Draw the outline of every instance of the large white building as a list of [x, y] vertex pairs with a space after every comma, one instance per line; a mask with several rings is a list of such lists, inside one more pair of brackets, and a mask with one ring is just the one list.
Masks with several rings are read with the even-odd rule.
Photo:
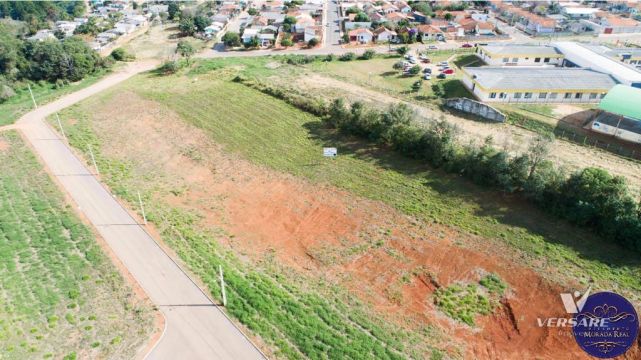
[[550, 46], [526, 45], [515, 45], [503, 44], [501, 45], [491, 45], [478, 47], [476, 53], [483, 61], [489, 65], [496, 66], [542, 66], [547, 65], [558, 66], [562, 64], [564, 55], [554, 47]]
[[563, 53], [564, 57], [563, 66], [587, 68], [609, 74], [620, 83], [634, 87], [641, 88], [641, 72], [629, 65], [616, 60], [606, 55], [600, 53], [596, 51], [589, 46], [580, 44], [575, 42], [557, 42], [553, 44], [559, 51]]
[[462, 80], [464, 84], [479, 100], [487, 102], [526, 103], [598, 103], [617, 82], [610, 75], [588, 69], [576, 68], [542, 67], [505, 67], [486, 66], [482, 67], [464, 67]]

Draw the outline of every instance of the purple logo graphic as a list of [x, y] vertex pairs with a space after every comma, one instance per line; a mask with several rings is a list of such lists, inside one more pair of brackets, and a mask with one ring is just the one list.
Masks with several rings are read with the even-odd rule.
[[632, 304], [625, 298], [617, 294], [609, 292], [599, 292], [588, 297], [581, 310], [574, 315], [575, 324], [573, 328], [573, 334], [579, 346], [590, 355], [600, 358], [612, 358], [624, 354], [634, 343], [637, 337], [639, 329], [639, 322], [637, 314]]

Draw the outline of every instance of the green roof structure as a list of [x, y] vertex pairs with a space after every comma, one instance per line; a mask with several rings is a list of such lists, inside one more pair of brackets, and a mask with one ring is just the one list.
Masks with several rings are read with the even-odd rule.
[[619, 84], [613, 87], [601, 101], [599, 105], [599, 109], [615, 114], [627, 117], [632, 119], [641, 121], [641, 89]]

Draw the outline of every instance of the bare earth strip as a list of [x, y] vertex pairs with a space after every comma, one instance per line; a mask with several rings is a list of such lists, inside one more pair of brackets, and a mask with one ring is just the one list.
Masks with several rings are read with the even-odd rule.
[[68, 147], [44, 122], [45, 117], [114, 85], [138, 73], [152, 68], [157, 64], [150, 62], [132, 64], [123, 71], [108, 77], [94, 85], [39, 108], [23, 116], [18, 122], [18, 126], [37, 153], [84, 214], [95, 227], [150, 298], [160, 309], [166, 320], [166, 329], [160, 341], [146, 358], [153, 359], [260, 359], [264, 356], [234, 325], [226, 316], [138, 223], [75, 156]]

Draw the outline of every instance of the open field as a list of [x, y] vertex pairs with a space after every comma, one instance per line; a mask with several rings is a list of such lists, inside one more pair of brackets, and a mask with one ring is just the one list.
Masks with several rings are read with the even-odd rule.
[[[230, 81], [238, 71], [269, 78], [302, 71], [300, 67], [265, 66], [275, 60], [242, 59], [210, 61], [186, 74], [163, 77], [145, 74], [61, 113], [71, 143], [83, 152], [89, 142], [99, 153], [97, 159], [105, 180], [119, 196], [135, 205], [135, 189], [142, 189], [149, 217], [165, 240], [218, 298], [215, 264], [224, 263], [231, 293], [227, 311], [266, 343], [266, 348], [282, 358], [316, 357], [319, 351], [356, 358], [356, 354], [340, 345], [347, 341], [357, 341], [360, 353], [392, 358], [401, 354], [412, 357], [477, 357], [526, 358], [535, 353], [543, 358], [581, 358], [582, 353], [555, 335], [536, 328], [536, 317], [561, 315], [558, 291], [592, 286], [619, 291], [638, 302], [641, 291], [640, 260], [615, 246], [608, 246], [589, 233], [557, 221], [516, 200], [476, 186], [369, 144], [339, 135], [323, 128], [319, 119], [271, 97]], [[497, 307], [476, 314], [455, 304], [472, 293], [449, 287], [458, 283], [477, 283], [488, 291], [507, 288]], [[321, 147], [327, 145], [339, 147], [338, 159], [322, 159]], [[439, 308], [436, 297], [450, 299], [455, 306]], [[499, 281], [483, 280], [486, 273], [495, 273]], [[451, 316], [458, 309], [465, 309], [464, 317]], [[434, 295], [441, 288], [443, 296]]]
[[121, 359], [133, 357], [146, 341], [153, 329], [153, 312], [150, 305], [138, 299], [99, 247], [92, 232], [77, 219], [38, 162], [15, 132], [1, 132], [0, 137], [0, 352], [2, 359], [53, 358], [77, 359], [100, 358]]

